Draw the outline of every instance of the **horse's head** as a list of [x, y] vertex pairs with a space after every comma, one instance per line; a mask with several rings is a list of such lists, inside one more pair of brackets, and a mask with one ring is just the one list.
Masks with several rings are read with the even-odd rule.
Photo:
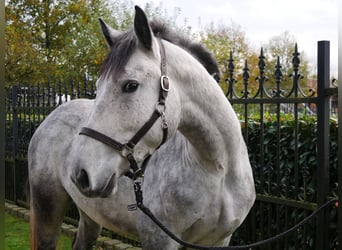
[[[170, 136], [176, 131], [179, 121], [180, 105], [176, 92], [171, 87], [169, 92], [166, 79], [161, 71], [166, 69], [166, 65], [162, 65], [165, 55], [161, 55], [161, 43], [154, 34], [144, 13], [140, 8], [136, 7], [136, 12], [134, 22], [134, 29], [123, 32], [116, 31], [100, 20], [102, 30], [109, 48], [109, 52], [104, 62], [100, 76], [97, 82], [97, 94], [92, 111], [88, 120], [84, 134], [91, 129], [114, 139], [119, 144], [118, 148], [111, 147], [88, 134], [88, 136], [80, 135], [75, 142], [79, 157], [73, 165], [72, 179], [82, 193], [88, 196], [100, 196], [105, 197], [109, 195], [118, 182], [118, 178], [130, 170], [130, 165], [126, 155], [131, 154], [138, 166], [161, 145], [163, 137]], [[147, 131], [143, 131], [137, 136], [137, 132], [143, 130], [144, 125], [148, 127]], [[167, 123], [168, 129], [167, 136], [163, 128]], [[151, 124], [145, 125], [149, 120]]]
[[[216, 62], [208, 51], [201, 45], [190, 42], [178, 37], [164, 26], [157, 23], [148, 21], [145, 14], [140, 8], [136, 7], [133, 29], [123, 32], [115, 30], [100, 20], [102, 30], [109, 48], [109, 52], [104, 62], [97, 84], [97, 95], [87, 123], [75, 142], [76, 153], [80, 157], [73, 163], [72, 179], [82, 193], [88, 196], [98, 196], [105, 197], [111, 194], [117, 187], [119, 177], [126, 173], [136, 163], [139, 167], [148, 156], [156, 150], [163, 140], [173, 135], [178, 128], [181, 118], [181, 106], [179, 92], [176, 87], [180, 85], [180, 78], [175, 77], [184, 66], [192, 70], [191, 65], [181, 65], [182, 59], [177, 55], [172, 55], [173, 60], [177, 60], [177, 68], [166, 66], [166, 62], [172, 53], [165, 50], [164, 46], [169, 45], [166, 41], [170, 41], [191, 53], [206, 69], [211, 74], [220, 75]], [[168, 128], [166, 134], [165, 129], [166, 123]]]

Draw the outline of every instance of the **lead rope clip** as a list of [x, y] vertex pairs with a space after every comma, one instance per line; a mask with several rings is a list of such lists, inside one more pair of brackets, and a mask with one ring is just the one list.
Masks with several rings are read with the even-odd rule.
[[136, 199], [136, 203], [128, 205], [127, 207], [128, 211], [133, 211], [137, 210], [138, 206], [142, 204], [143, 204], [143, 196], [141, 187], [143, 182], [143, 178], [139, 178], [139, 180], [135, 180], [134, 183], [134, 190]]

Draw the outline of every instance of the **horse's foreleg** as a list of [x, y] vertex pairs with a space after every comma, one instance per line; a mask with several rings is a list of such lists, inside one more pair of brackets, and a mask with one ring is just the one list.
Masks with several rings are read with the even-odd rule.
[[46, 182], [45, 185], [41, 184], [30, 184], [30, 210], [31, 218], [30, 216], [31, 238], [31, 250], [38, 250], [42, 249], [47, 250], [52, 249], [56, 249], [57, 241], [58, 236], [64, 215], [68, 206], [70, 203], [70, 199], [67, 193], [62, 188], [50, 181], [50, 183]]
[[83, 211], [79, 210], [80, 216], [78, 231], [73, 243], [73, 250], [85, 250], [92, 249], [92, 247], [95, 242], [101, 231], [101, 226], [88, 217]]

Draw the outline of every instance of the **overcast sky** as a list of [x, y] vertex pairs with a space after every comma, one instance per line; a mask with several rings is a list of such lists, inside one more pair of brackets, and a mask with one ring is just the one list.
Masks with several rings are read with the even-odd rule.
[[[203, 27], [210, 22], [218, 23], [222, 23], [228, 26], [233, 22], [240, 25], [251, 45], [258, 50], [263, 44], [267, 43], [270, 38], [281, 34], [286, 31], [293, 35], [297, 41], [300, 51], [304, 50], [308, 57], [311, 63], [316, 64], [317, 48], [317, 41], [322, 40], [329, 40], [331, 53], [331, 70], [333, 75], [337, 76], [338, 44], [338, 0], [236, 0], [152, 0], [157, 7], [162, 1], [162, 7], [168, 10], [169, 15], [172, 15], [175, 7], [180, 7], [181, 13], [178, 19], [180, 25], [184, 23], [185, 18], [189, 25], [195, 30], [199, 28], [199, 18]], [[136, 4], [144, 8], [146, 2], [152, 2], [149, 0], [132, 0]]]

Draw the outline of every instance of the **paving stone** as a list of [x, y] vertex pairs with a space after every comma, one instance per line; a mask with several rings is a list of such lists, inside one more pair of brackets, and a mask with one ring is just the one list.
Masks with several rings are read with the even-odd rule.
[[110, 239], [112, 238], [104, 237], [99, 237], [96, 242], [96, 246], [103, 247], [105, 242], [108, 241], [112, 240]]
[[67, 233], [68, 231], [69, 230], [75, 228], [74, 226], [67, 224], [63, 223], [61, 227], [61, 229], [63, 233]]
[[122, 243], [122, 242], [116, 239], [111, 239], [109, 240], [104, 242], [104, 246], [103, 246], [105, 250], [113, 250], [115, 245]]
[[131, 247], [133, 246], [130, 245], [125, 243], [121, 243], [116, 245], [115, 245], [113, 249], [116, 250], [126, 250]]
[[16, 207], [18, 206], [12, 204], [6, 203], [5, 202], [5, 206], [6, 210], [10, 211], [11, 210]]
[[68, 229], [65, 233], [67, 235], [71, 237], [74, 237], [75, 236], [77, 232], [77, 228], [72, 228]]
[[23, 218], [27, 221], [31, 220], [30, 219], [30, 212], [29, 211], [25, 211], [24, 213], [24, 217]]
[[24, 218], [24, 213], [28, 210], [24, 208], [19, 208], [18, 207], [17, 212], [18, 217], [23, 218]]

